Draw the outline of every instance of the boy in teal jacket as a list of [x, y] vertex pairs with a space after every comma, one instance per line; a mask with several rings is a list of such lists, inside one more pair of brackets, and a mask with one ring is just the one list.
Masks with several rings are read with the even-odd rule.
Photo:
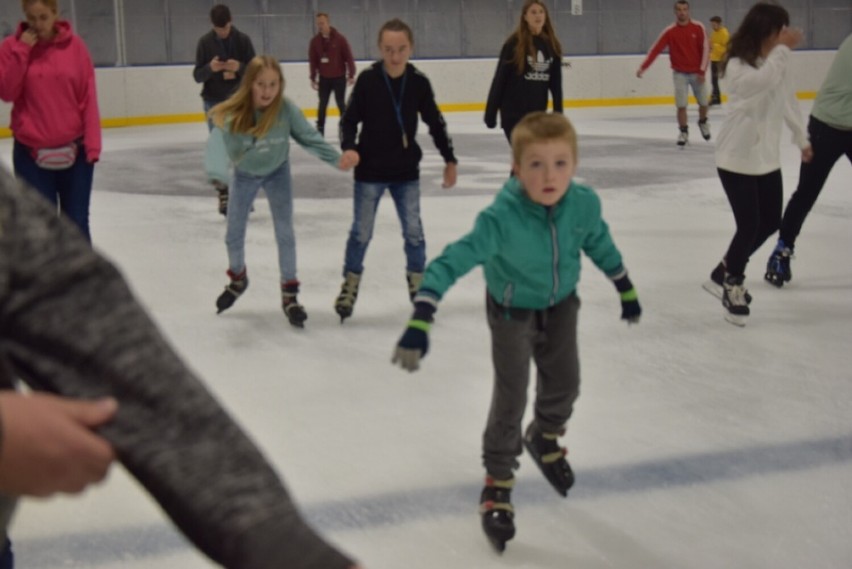
[[[499, 552], [515, 532], [510, 494], [523, 444], [553, 487], [564, 497], [575, 478], [557, 438], [564, 433], [580, 388], [576, 325], [580, 302], [576, 294], [582, 251], [613, 281], [621, 297], [622, 319], [637, 324], [641, 313], [638, 297], [602, 217], [600, 200], [593, 190], [572, 181], [576, 166], [577, 147], [576, 134], [570, 122], [562, 114], [528, 113], [512, 132], [513, 177], [509, 179], [492, 204], [479, 214], [472, 232], [446, 247], [442, 254], [428, 264], [421, 286], [415, 297], [415, 312], [396, 348], [392, 361], [413, 372], [428, 349], [428, 332], [439, 301], [454, 282], [478, 265], [483, 265], [487, 288], [487, 316], [491, 334], [495, 380], [493, 397], [483, 441], [483, 461], [487, 474], [480, 505], [483, 529]], [[535, 417], [522, 436], [522, 421], [527, 399], [530, 358], [536, 362], [537, 374]]]

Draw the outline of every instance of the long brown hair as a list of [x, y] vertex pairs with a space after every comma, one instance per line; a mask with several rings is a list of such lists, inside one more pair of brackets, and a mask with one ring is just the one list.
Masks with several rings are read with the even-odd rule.
[[[210, 110], [209, 115], [215, 125], [223, 129], [227, 118], [231, 118], [230, 132], [241, 134], [248, 134], [260, 138], [266, 135], [277, 119], [281, 107], [283, 103], [284, 77], [279, 62], [273, 57], [266, 55], [261, 55], [253, 58], [246, 67], [244, 76], [237, 91], [225, 101], [215, 106]], [[271, 69], [278, 74], [280, 82], [280, 89], [273, 101], [263, 112], [259, 120], [255, 121], [255, 109], [253, 99], [252, 87], [258, 75], [265, 69]]]
[[516, 39], [517, 43], [512, 61], [519, 74], [523, 73], [528, 55], [535, 58], [535, 50], [533, 42], [533, 36], [525, 19], [527, 11], [534, 5], [539, 5], [545, 11], [545, 21], [540, 36], [549, 46], [557, 59], [561, 61], [562, 47], [556, 35], [550, 19], [549, 12], [542, 0], [526, 0], [522, 7], [518, 26], [514, 32], [509, 36], [509, 40]]
[[789, 14], [786, 9], [777, 4], [765, 2], [759, 2], [751, 8], [734, 34], [730, 38], [727, 55], [723, 63], [723, 72], [731, 58], [738, 58], [754, 67], [758, 66], [756, 61], [760, 58], [765, 40], [780, 32], [782, 28], [789, 25]]

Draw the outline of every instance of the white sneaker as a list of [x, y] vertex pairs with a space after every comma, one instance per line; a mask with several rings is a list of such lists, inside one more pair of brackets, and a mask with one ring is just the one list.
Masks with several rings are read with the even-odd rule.
[[703, 122], [699, 121], [698, 126], [702, 136], [706, 142], [711, 139], [711, 134], [709, 124], [706, 120]]

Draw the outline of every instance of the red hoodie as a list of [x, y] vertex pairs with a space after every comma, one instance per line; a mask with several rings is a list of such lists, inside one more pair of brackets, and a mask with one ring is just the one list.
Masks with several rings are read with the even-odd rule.
[[93, 65], [88, 51], [82, 40], [73, 33], [67, 21], [57, 20], [56, 34], [51, 41], [38, 41], [33, 47], [19, 40], [28, 24], [22, 22], [14, 35], [6, 38], [0, 45], [0, 98], [13, 104], [10, 126], [16, 140], [25, 145], [37, 149], [61, 146], [82, 137], [88, 162], [98, 161], [101, 150], [101, 131]]
[[702, 23], [691, 20], [686, 24], [681, 25], [676, 22], [665, 28], [650, 49], [646, 58], [639, 68], [644, 71], [650, 66], [658, 55], [667, 47], [669, 48], [671, 67], [675, 71], [692, 74], [704, 74], [708, 65], [709, 57], [709, 41]]

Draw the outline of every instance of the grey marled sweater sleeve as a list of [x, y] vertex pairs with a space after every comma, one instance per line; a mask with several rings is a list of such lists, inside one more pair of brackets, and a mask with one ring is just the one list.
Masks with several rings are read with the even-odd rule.
[[115, 396], [120, 406], [116, 418], [99, 432], [114, 445], [121, 462], [147, 489], [186, 536], [203, 552], [222, 566], [237, 569], [343, 569], [353, 563], [330, 546], [305, 523], [275, 471], [241, 429], [173, 351], [135, 299], [117, 269], [90, 249], [75, 227], [57, 215], [36, 192], [17, 183], [4, 169], [0, 171], [0, 377], [19, 377], [35, 389], [81, 398]]

